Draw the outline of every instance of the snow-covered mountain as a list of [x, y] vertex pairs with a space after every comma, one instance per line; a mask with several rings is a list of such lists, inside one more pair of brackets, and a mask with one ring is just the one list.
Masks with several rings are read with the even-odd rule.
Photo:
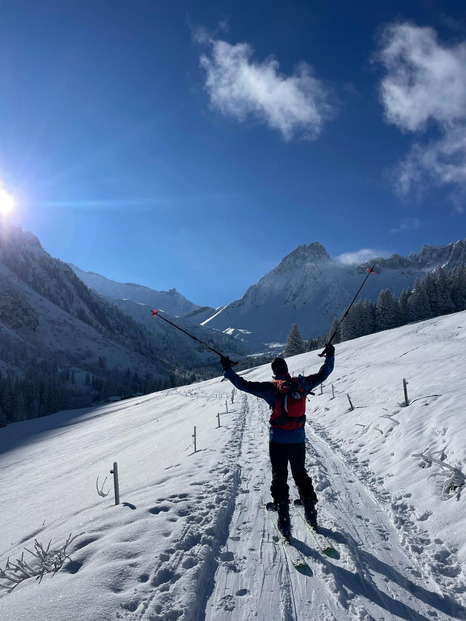
[[92, 272], [85, 272], [73, 265], [69, 265], [77, 276], [90, 288], [118, 309], [142, 325], [156, 338], [160, 351], [166, 359], [182, 367], [190, 369], [211, 364], [218, 365], [218, 357], [205, 348], [188, 340], [184, 334], [152, 317], [152, 310], [156, 308], [171, 321], [175, 321], [179, 326], [216, 349], [236, 357], [243, 357], [246, 352], [241, 342], [236, 341], [228, 334], [209, 326], [203, 327], [202, 323], [216, 311], [210, 307], [202, 307], [192, 303], [174, 289], [167, 291], [158, 291], [132, 283], [120, 283]]
[[193, 314], [203, 310], [212, 314], [214, 309], [204, 309], [188, 300], [174, 289], [167, 291], [157, 291], [144, 286], [132, 283], [121, 283], [109, 279], [93, 272], [86, 272], [71, 264], [70, 266], [79, 278], [89, 287], [110, 300], [124, 300], [145, 305], [151, 309], [155, 308], [160, 309], [172, 316], [176, 316]]
[[[3, 492], [0, 537], [0, 571], [22, 559], [24, 569], [8, 574], [20, 581], [11, 593], [0, 588], [0, 620], [5, 621], [250, 621], [366, 621], [373, 620], [452, 621], [466, 618], [466, 433], [464, 368], [466, 363], [466, 311], [337, 344], [335, 371], [308, 402], [307, 464], [317, 489], [319, 520], [325, 540], [315, 540], [292, 510], [293, 535], [309, 569], [301, 574], [292, 567], [264, 505], [269, 499], [268, 406], [258, 398], [233, 391], [230, 383], [219, 378], [110, 405], [65, 412], [0, 428], [0, 488]], [[64, 564], [57, 573], [47, 573], [37, 581], [40, 564], [32, 555], [36, 543], [59, 553], [71, 535]], [[321, 363], [315, 351], [288, 359], [292, 373], [316, 373]], [[270, 365], [245, 371], [246, 380], [270, 380]], [[115, 507], [111, 471], [118, 462], [121, 504]], [[319, 551], [329, 542], [338, 552], [330, 559]], [[405, 401], [402, 379], [408, 380], [408, 406]], [[193, 445], [193, 428], [197, 428], [197, 452]], [[10, 588], [15, 583], [3, 577], [0, 582]], [[291, 482], [292, 498], [298, 492]], [[355, 408], [349, 408], [348, 393]]]
[[376, 273], [368, 280], [360, 297], [375, 302], [381, 290], [388, 289], [398, 296], [404, 288], [413, 287], [416, 278], [421, 278], [441, 265], [449, 270], [466, 262], [466, 245], [464, 239], [446, 246], [424, 246], [419, 253], [413, 253], [405, 258], [395, 254], [387, 259], [377, 258], [360, 265], [344, 265], [332, 259], [322, 245], [316, 242], [298, 247], [283, 259], [280, 264], [249, 288], [241, 299], [235, 301], [214, 313], [204, 324], [226, 332], [247, 343], [254, 349], [265, 343], [284, 343], [292, 324], [297, 324], [304, 339], [326, 334], [334, 317], [340, 317], [358, 289], [370, 265], [375, 265]]

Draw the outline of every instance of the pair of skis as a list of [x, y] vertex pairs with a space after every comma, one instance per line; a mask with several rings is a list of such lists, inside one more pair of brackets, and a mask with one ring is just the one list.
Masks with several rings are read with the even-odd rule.
[[312, 575], [312, 571], [308, 564], [304, 556], [296, 547], [291, 536], [285, 536], [278, 527], [276, 516], [277, 512], [273, 502], [268, 502], [266, 505], [266, 510], [271, 522], [273, 525], [276, 531], [278, 539], [282, 545], [284, 551], [292, 566], [301, 574], [310, 576]]
[[[312, 571], [309, 566], [306, 558], [295, 545], [292, 536], [287, 537], [282, 533], [278, 527], [276, 517], [276, 510], [273, 502], [269, 502], [266, 506], [267, 512], [272, 523], [276, 530], [278, 538], [283, 547], [284, 551], [293, 567], [300, 573], [308, 576], [312, 575]], [[315, 531], [307, 521], [304, 514], [302, 504], [299, 499], [294, 502], [296, 513], [304, 523], [307, 529], [312, 535], [314, 546], [321, 554], [331, 558], [338, 559], [339, 555], [338, 551], [331, 545], [327, 542], [323, 536]], [[321, 538], [325, 540], [325, 545], [322, 544]]]
[[305, 526], [310, 533], [319, 551], [324, 555], [330, 558], [339, 559], [339, 552], [333, 547], [324, 535], [310, 525], [305, 516], [302, 502], [299, 498], [294, 501], [294, 506], [298, 515], [299, 515]]

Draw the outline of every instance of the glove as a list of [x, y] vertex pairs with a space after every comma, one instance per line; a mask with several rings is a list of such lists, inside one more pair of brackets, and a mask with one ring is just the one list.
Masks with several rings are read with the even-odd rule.
[[233, 362], [227, 357], [223, 356], [221, 356], [220, 360], [220, 364], [221, 364], [224, 371], [225, 371], [232, 367], [233, 366]]
[[327, 344], [323, 352], [324, 357], [325, 356], [329, 356], [333, 357], [335, 354], [335, 347], [331, 344]]

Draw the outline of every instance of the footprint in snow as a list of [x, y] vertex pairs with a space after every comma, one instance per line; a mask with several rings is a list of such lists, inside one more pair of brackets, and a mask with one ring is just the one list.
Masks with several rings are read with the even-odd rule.
[[170, 507], [166, 505], [160, 505], [162, 506], [157, 506], [150, 509], [149, 508], [149, 513], [156, 515], [162, 512], [168, 512], [170, 509]]

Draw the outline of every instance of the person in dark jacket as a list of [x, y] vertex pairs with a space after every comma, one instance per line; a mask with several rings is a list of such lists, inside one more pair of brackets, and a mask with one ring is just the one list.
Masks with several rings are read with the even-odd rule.
[[[233, 371], [230, 359], [222, 355], [221, 362], [225, 376], [236, 388], [265, 400], [271, 408], [269, 450], [272, 472], [271, 492], [275, 507], [278, 512], [278, 527], [285, 536], [289, 537], [291, 530], [289, 512], [288, 463], [304, 508], [306, 518], [310, 525], [317, 530], [317, 514], [315, 506], [317, 499], [313, 485], [305, 466], [305, 415], [292, 419], [282, 412], [284, 408], [284, 400], [279, 391], [280, 384], [291, 380], [286, 361], [282, 358], [275, 358], [271, 364], [274, 381], [262, 382], [248, 381]], [[302, 405], [305, 411], [305, 398], [313, 389], [327, 379], [334, 367], [335, 348], [330, 344], [324, 349], [325, 361], [317, 373], [306, 376], [298, 376], [299, 390], [304, 401]]]

